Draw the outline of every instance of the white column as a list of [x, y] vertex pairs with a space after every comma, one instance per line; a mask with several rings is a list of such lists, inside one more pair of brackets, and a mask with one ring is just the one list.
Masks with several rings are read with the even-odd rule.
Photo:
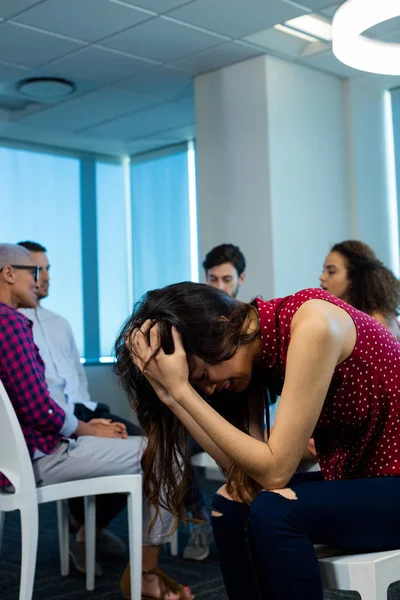
[[268, 142], [266, 72], [265, 57], [260, 57], [198, 77], [195, 83], [196, 125], [196, 147], [198, 202], [199, 243], [201, 261], [211, 248], [222, 243], [233, 243], [239, 245], [247, 260], [247, 279], [240, 296], [244, 301], [260, 293], [270, 298], [274, 292], [272, 245], [272, 228], [268, 165]]
[[351, 209], [351, 236], [369, 244], [384, 263], [398, 274], [399, 265], [395, 170], [393, 140], [393, 125], [391, 121], [391, 110], [388, 94], [379, 77], [365, 76], [345, 82], [347, 136], [350, 186], [349, 191], [349, 202]]
[[225, 242], [239, 244], [248, 262], [247, 280], [239, 298], [246, 300], [257, 294], [269, 297], [288, 294], [304, 287], [317, 286], [321, 265], [331, 244], [349, 237], [349, 214], [345, 122], [344, 84], [342, 80], [277, 58], [263, 56], [196, 78], [197, 169], [200, 254], [201, 258], [215, 245]]

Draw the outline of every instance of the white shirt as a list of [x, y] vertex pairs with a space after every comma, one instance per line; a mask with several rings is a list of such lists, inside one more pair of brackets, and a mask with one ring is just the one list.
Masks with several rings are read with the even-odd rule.
[[45, 375], [50, 394], [53, 400], [63, 407], [73, 412], [75, 403], [82, 403], [93, 412], [97, 407], [97, 403], [92, 401], [89, 394], [87, 378], [82, 365], [71, 327], [67, 320], [61, 316], [40, 306], [35, 309], [20, 309], [20, 312], [30, 319], [33, 323], [33, 333], [34, 341], [39, 350], [42, 359], [45, 365]]

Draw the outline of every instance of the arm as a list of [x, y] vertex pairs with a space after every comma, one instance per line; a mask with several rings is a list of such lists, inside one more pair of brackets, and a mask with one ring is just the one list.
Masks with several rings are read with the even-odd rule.
[[287, 361], [285, 382], [275, 423], [268, 445], [260, 441], [250, 438], [237, 430], [203, 402], [199, 401], [193, 394], [187, 395], [178, 390], [175, 394], [177, 401], [184, 407], [215, 442], [233, 461], [265, 489], [283, 488], [294, 473], [300, 461], [317, 422], [335, 367], [338, 362], [342, 347], [341, 332], [335, 330], [335, 325], [321, 315], [311, 315], [307, 314], [297, 320], [297, 324], [293, 326]]
[[70, 398], [71, 402], [74, 404], [79, 402], [82, 403], [91, 401], [87, 377], [80, 359], [79, 353], [71, 327], [69, 323], [65, 321], [66, 334], [68, 337], [68, 345], [71, 362], [76, 372], [79, 386], [78, 393], [72, 395], [77, 396]]
[[68, 436], [72, 434], [76, 429], [78, 421], [73, 415], [67, 415], [61, 407], [51, 399], [44, 376], [44, 366], [33, 341], [32, 333], [27, 320], [19, 315], [15, 315], [0, 324], [0, 353], [1, 377], [15, 409], [21, 424], [28, 424], [34, 429], [41, 431]]
[[349, 355], [355, 343], [355, 327], [350, 317], [344, 310], [323, 301], [315, 300], [307, 303], [298, 310], [292, 322], [291, 337], [287, 359], [285, 382], [275, 423], [268, 445], [239, 431], [205, 403], [190, 385], [182, 368], [183, 347], [179, 342], [179, 335], [175, 332], [175, 352], [171, 355], [160, 354], [152, 361], [161, 364], [163, 383], [172, 397], [193, 419], [227, 456], [265, 489], [283, 488], [295, 471], [316, 425], [336, 365]]
[[222, 451], [199, 425], [191, 415], [179, 404], [175, 400], [159, 382], [146, 373], [146, 377], [161, 401], [167, 405], [173, 413], [181, 422], [187, 430], [201, 447], [220, 465], [227, 471], [233, 461]]

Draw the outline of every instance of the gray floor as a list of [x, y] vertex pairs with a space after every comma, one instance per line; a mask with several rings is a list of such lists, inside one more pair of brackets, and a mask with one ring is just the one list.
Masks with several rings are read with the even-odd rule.
[[[34, 596], [34, 600], [77, 600], [94, 599], [121, 600], [119, 589], [119, 580], [126, 564], [126, 559], [102, 561], [104, 575], [96, 580], [96, 589], [93, 593], [86, 592], [84, 576], [71, 569], [71, 575], [67, 577], [60, 577], [55, 505], [45, 505], [40, 507], [40, 534]], [[219, 568], [215, 547], [208, 559], [200, 563], [190, 563], [179, 557], [175, 558], [171, 557], [168, 551], [163, 552], [160, 566], [178, 581], [191, 587], [198, 600], [228, 600], [224, 588]], [[18, 600], [20, 556], [20, 537], [19, 514], [13, 513], [6, 517], [2, 553], [0, 559], [0, 600]], [[126, 514], [122, 513], [114, 522], [111, 527], [116, 534], [126, 538]], [[325, 600], [354, 600], [360, 596], [355, 593], [332, 593], [326, 592]], [[389, 592], [388, 600], [400, 600], [400, 584], [395, 584]], [[219, 483], [205, 482], [203, 485], [209, 500]], [[184, 547], [188, 534], [183, 528], [180, 533], [180, 549]], [[254, 600], [248, 597], [244, 600]]]

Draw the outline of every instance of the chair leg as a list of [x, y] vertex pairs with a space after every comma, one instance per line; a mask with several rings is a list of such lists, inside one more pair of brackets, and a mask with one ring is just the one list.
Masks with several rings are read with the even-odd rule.
[[31, 600], [32, 598], [34, 584], [36, 564], [38, 537], [38, 506], [36, 503], [32, 506], [27, 505], [20, 508], [21, 520], [22, 552], [21, 565], [21, 572], [19, 600]]
[[172, 556], [177, 556], [179, 552], [178, 551], [178, 530], [176, 530], [172, 535], [169, 542], [170, 544], [170, 552]]
[[128, 494], [127, 509], [128, 507], [128, 526], [129, 542], [130, 564], [131, 596], [131, 600], [141, 600], [142, 568], [142, 529], [143, 525], [142, 516], [142, 502], [141, 485], [140, 492]]
[[1, 555], [2, 545], [3, 533], [4, 523], [5, 513], [4, 511], [0, 511], [0, 553]]
[[60, 567], [61, 575], [65, 576], [69, 575], [70, 562], [69, 557], [69, 512], [67, 500], [58, 500], [57, 505], [58, 533], [59, 539]]
[[85, 532], [86, 572], [86, 589], [92, 592], [95, 588], [95, 563], [96, 555], [95, 557], [96, 543], [96, 496], [86, 496], [84, 499], [85, 521]]

